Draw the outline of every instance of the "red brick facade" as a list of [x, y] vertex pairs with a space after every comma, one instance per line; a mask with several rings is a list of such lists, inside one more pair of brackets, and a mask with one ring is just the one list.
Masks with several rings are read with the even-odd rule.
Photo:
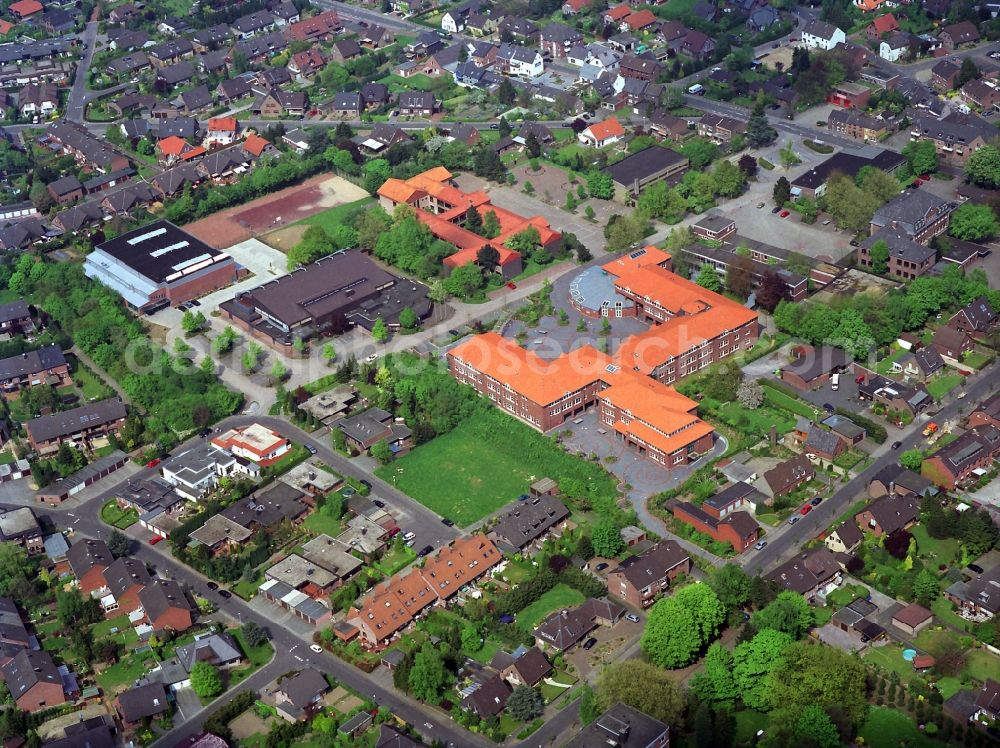
[[35, 684], [14, 701], [19, 709], [30, 713], [60, 705], [67, 701], [61, 684], [41, 682]]

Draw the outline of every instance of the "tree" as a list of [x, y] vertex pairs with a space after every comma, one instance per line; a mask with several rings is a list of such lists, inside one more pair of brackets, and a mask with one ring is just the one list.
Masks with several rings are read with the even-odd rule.
[[241, 631], [245, 640], [250, 647], [259, 647], [266, 643], [269, 639], [268, 631], [254, 621], [248, 621], [241, 626]]
[[288, 374], [288, 367], [279, 359], [275, 359], [270, 370], [270, 377], [273, 382], [278, 383], [282, 382]]
[[475, 206], [470, 206], [466, 213], [465, 222], [465, 228], [474, 233], [481, 235], [483, 234], [483, 221], [482, 217]]
[[392, 167], [386, 159], [378, 158], [365, 163], [364, 168], [364, 172], [363, 187], [370, 193], [374, 195], [378, 190], [392, 175]]
[[757, 159], [756, 159], [748, 154], [744, 154], [737, 163], [740, 170], [748, 180], [755, 178], [759, 170]]
[[872, 271], [877, 274], [886, 274], [888, 270], [889, 249], [888, 245], [884, 240], [880, 239], [872, 244], [870, 248], [869, 253], [872, 265]]
[[702, 287], [715, 292], [721, 292], [722, 288], [722, 282], [715, 267], [705, 262], [701, 267], [695, 282]]
[[1000, 232], [1000, 223], [998, 223], [996, 215], [990, 206], [965, 202], [952, 213], [949, 229], [949, 233], [956, 238], [976, 242], [992, 239]]
[[901, 185], [895, 177], [882, 170], [869, 166], [865, 166], [860, 169], [856, 177], [856, 183], [863, 192], [868, 195], [870, 201], [875, 201], [876, 205], [882, 205], [898, 195], [901, 190]]
[[840, 733], [826, 712], [817, 705], [807, 705], [798, 712], [798, 716], [794, 724], [794, 731], [797, 738], [796, 744], [816, 748], [838, 748], [842, 743]]
[[200, 698], [205, 699], [211, 698], [220, 694], [223, 689], [223, 684], [217, 668], [205, 661], [196, 662], [190, 673], [190, 679], [191, 687]]
[[379, 463], [383, 465], [387, 464], [393, 460], [394, 455], [391, 449], [385, 439], [382, 439], [371, 446], [370, 451], [372, 457], [376, 459]]
[[501, 226], [494, 210], [489, 210], [485, 215], [483, 221], [483, 229], [482, 234], [487, 238], [495, 238], [501, 231]]
[[732, 198], [739, 196], [744, 190], [746, 186], [746, 177], [742, 171], [730, 161], [725, 159], [718, 162], [713, 171], [713, 175], [716, 185], [717, 194], [723, 197]]
[[399, 313], [399, 323], [402, 328], [408, 330], [412, 330], [416, 328], [419, 322], [419, 319], [414, 311], [411, 307], [406, 307]]
[[725, 285], [728, 290], [740, 299], [748, 298], [753, 289], [753, 262], [750, 257], [742, 256], [737, 256], [728, 264], [726, 272]]
[[913, 583], [913, 592], [917, 602], [928, 608], [940, 595], [940, 586], [937, 577], [931, 572], [925, 568], [918, 573]]
[[381, 317], [378, 317], [374, 323], [371, 333], [374, 340], [379, 343], [385, 343], [389, 337], [389, 333], [387, 325]]
[[23, 588], [23, 583], [31, 581], [35, 575], [35, 564], [30, 561], [24, 548], [15, 543], [3, 542], [0, 546], [0, 596], [10, 597], [14, 589]]
[[412, 667], [410, 670], [408, 683], [410, 692], [416, 698], [430, 702], [436, 701], [442, 690], [448, 682], [448, 673], [441, 651], [429, 643], [425, 643], [420, 650], [415, 654]]
[[773, 708], [803, 709], [809, 706], [816, 706], [830, 713], [840, 714], [849, 725], [856, 727], [864, 717], [868, 707], [866, 693], [867, 676], [864, 664], [857, 657], [832, 647], [818, 646], [804, 642], [794, 642], [786, 648], [766, 679], [767, 702]]
[[593, 549], [596, 555], [607, 558], [614, 558], [624, 551], [624, 544], [622, 540], [619, 527], [610, 520], [601, 520], [593, 527], [592, 536]]
[[[506, 106], [512, 105], [516, 98], [516, 91], [508, 78], [505, 75], [497, 90], [495, 95], [498, 102]], [[501, 123], [506, 123], [505, 119], [501, 117]], [[509, 128], [509, 124], [506, 126]]]
[[733, 652], [733, 677], [741, 699], [751, 709], [765, 709], [767, 705], [767, 676], [777, 664], [782, 653], [793, 641], [789, 635], [772, 629], [766, 629], [758, 632], [751, 640], [737, 645]]
[[506, 246], [523, 254], [527, 254], [540, 245], [541, 241], [540, 235], [537, 229], [532, 226], [521, 231], [515, 234], [505, 242]]
[[980, 78], [980, 71], [974, 61], [970, 56], [963, 60], [958, 74], [955, 80], [954, 85], [955, 90], [961, 89], [965, 84], [974, 79]]
[[591, 197], [598, 199], [608, 200], [614, 197], [614, 184], [610, 176], [599, 170], [593, 169], [586, 175], [587, 185], [587, 190]]
[[936, 172], [938, 168], [938, 157], [934, 142], [930, 140], [915, 140], [906, 144], [901, 152], [908, 162], [911, 173], [919, 175]]
[[900, 454], [899, 461], [900, 465], [909, 470], [920, 472], [924, 458], [923, 452], [918, 449], [911, 449], [905, 451]]
[[477, 265], [487, 272], [493, 272], [500, 260], [500, 254], [492, 245], [486, 244], [477, 251], [476, 260]]
[[737, 401], [745, 408], [749, 410], [755, 410], [763, 404], [764, 400], [764, 391], [762, 386], [756, 382], [750, 381], [744, 381], [740, 385], [737, 391]]
[[119, 558], [128, 555], [131, 548], [132, 542], [130, 538], [115, 528], [111, 533], [107, 542], [108, 548], [115, 558]]
[[679, 149], [682, 154], [689, 159], [691, 169], [697, 171], [704, 169], [707, 166], [718, 156], [719, 150], [718, 146], [707, 140], [696, 138], [692, 138], [683, 145]]
[[336, 360], [337, 356], [333, 343], [328, 342], [323, 345], [321, 352], [321, 356], [327, 365], [331, 365]]
[[483, 275], [481, 270], [474, 262], [454, 268], [444, 281], [444, 289], [451, 295], [467, 299], [483, 286]]
[[749, 598], [750, 588], [750, 579], [740, 566], [732, 562], [728, 562], [722, 566], [715, 569], [709, 578], [708, 583], [727, 610], [735, 610], [745, 605]]
[[790, 139], [783, 148], [779, 149], [779, 156], [782, 166], [786, 171], [791, 167], [800, 163], [801, 163], [801, 159], [795, 151], [794, 146]]
[[865, 358], [876, 342], [871, 330], [860, 313], [853, 309], [845, 309], [840, 315], [839, 323], [832, 334], [831, 343], [842, 349], [859, 359]]
[[526, 722], [533, 720], [544, 712], [544, 701], [539, 691], [530, 686], [520, 685], [513, 690], [508, 699], [505, 709], [507, 714], [519, 721]]
[[652, 662], [662, 667], [675, 668], [689, 664], [708, 641], [715, 636], [726, 616], [725, 608], [709, 585], [690, 585], [680, 589], [672, 597], [659, 599], [651, 610], [641, 641], [642, 650]]
[[978, 186], [989, 189], [997, 189], [1000, 185], [1000, 149], [994, 145], [987, 145], [973, 152], [966, 162], [965, 172], [969, 181]]
[[752, 616], [751, 623], [758, 630], [771, 629], [785, 633], [796, 639], [801, 638], [808, 630], [814, 622], [814, 617], [812, 609], [801, 594], [787, 590], [778, 594], [775, 600]]
[[199, 310], [196, 314], [187, 309], [182, 316], [182, 329], [188, 335], [193, 335], [205, 326], [207, 322], [205, 315]]
[[692, 681], [692, 690], [702, 699], [713, 702], [733, 702], [739, 697], [740, 693], [733, 676], [733, 654], [719, 642], [715, 642], [708, 649], [703, 661], [703, 670]]
[[747, 121], [746, 139], [748, 144], [755, 149], [771, 144], [777, 139], [778, 133], [768, 122], [765, 115], [763, 91], [762, 90], [754, 105], [751, 115]]
[[776, 207], [783, 207], [791, 198], [791, 186], [789, 180], [784, 176], [780, 176], [776, 181], [775, 185], [772, 192], [772, 199]]
[[530, 132], [525, 139], [525, 149], [530, 159], [531, 158], [536, 158], [540, 157], [542, 150], [542, 146], [534, 132]]
[[759, 306], [772, 313], [784, 301], [790, 301], [790, 295], [787, 285], [780, 275], [775, 270], [765, 270], [756, 294], [756, 299]]
[[598, 678], [596, 693], [597, 707], [603, 712], [619, 702], [630, 706], [670, 725], [676, 725], [682, 721], [685, 707], [684, 693], [677, 681], [670, 674], [655, 666], [640, 660], [633, 659], [607, 665]]

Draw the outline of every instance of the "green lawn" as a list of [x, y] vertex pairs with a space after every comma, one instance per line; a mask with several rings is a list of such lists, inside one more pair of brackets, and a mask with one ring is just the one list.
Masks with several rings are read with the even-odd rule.
[[858, 500], [847, 509], [831, 526], [834, 528], [844, 522], [853, 519], [865, 506], [868, 502], [868, 500], [864, 498]]
[[466, 654], [473, 659], [483, 664], [488, 664], [496, 653], [502, 648], [502, 644], [498, 641], [492, 638], [487, 638], [479, 649], [474, 652], [467, 652]]
[[744, 408], [737, 402], [721, 403], [706, 397], [702, 402], [702, 406], [711, 419], [712, 415], [724, 424], [745, 434], [753, 436], [763, 436], [768, 433], [773, 424], [776, 428], [778, 434], [786, 434], [793, 430], [795, 423], [795, 418], [786, 411], [765, 405], [751, 411]]
[[259, 586], [262, 582], [260, 580], [248, 581], [242, 579], [230, 587], [232, 592], [245, 600], [250, 600], [255, 596], [258, 590]]
[[866, 661], [878, 665], [888, 671], [897, 673], [903, 682], [907, 682], [913, 677], [914, 673], [912, 664], [904, 660], [902, 656], [903, 647], [898, 644], [887, 644], [882, 646], [869, 648], [862, 657]]
[[374, 198], [366, 197], [359, 200], [333, 207], [297, 222], [303, 224], [322, 226], [324, 229], [331, 230], [343, 224], [345, 219], [350, 215], [375, 203]]
[[1000, 658], [985, 650], [980, 649], [970, 651], [966, 658], [966, 663], [963, 669], [963, 675], [981, 682], [985, 681], [988, 678], [996, 678], [1000, 671]]
[[80, 362], [77, 366], [72, 376], [75, 383], [82, 393], [84, 399], [88, 400], [95, 399], [105, 399], [114, 395], [113, 390], [109, 387], [89, 369]]
[[317, 533], [324, 533], [332, 537], [335, 537], [342, 533], [345, 526], [341, 519], [325, 515], [318, 511], [314, 511], [306, 517], [303, 524], [306, 528]]
[[974, 369], [981, 369], [994, 359], [990, 354], [974, 351], [966, 356], [962, 362], [964, 365]]
[[671, 2], [663, 6], [662, 16], [669, 19], [681, 19], [690, 14], [697, 3], [697, 0], [671, 0]]
[[866, 720], [860, 730], [860, 736], [864, 738], [865, 745], [874, 748], [897, 748], [901, 745], [905, 745], [909, 748], [937, 748], [946, 744], [930, 738], [920, 731], [912, 720], [903, 713], [887, 707], [871, 707]]
[[112, 634], [111, 629], [116, 628], [119, 634], [127, 629], [132, 630], [129, 622], [128, 615], [121, 615], [121, 616], [96, 623], [91, 628], [91, 632], [95, 640]]
[[10, 464], [14, 463], [16, 458], [12, 453], [8, 452], [2, 452], [0, 455], [0, 465], [5, 464]]
[[955, 612], [954, 605], [949, 601], [945, 597], [941, 596], [932, 603], [931, 610], [934, 615], [941, 620], [963, 631], [968, 631], [970, 624]]
[[416, 552], [410, 547], [403, 545], [396, 547], [392, 547], [379, 561], [374, 564], [376, 568], [388, 577], [391, 576], [412, 562], [416, 557]]
[[[563, 688], [542, 682], [539, 686], [541, 693], [547, 704], [552, 702], [572, 690], [572, 688]], [[565, 671], [556, 670], [550, 677], [554, 681], [561, 684], [574, 685], [577, 683], [578, 679]]]
[[261, 667], [269, 662], [274, 654], [274, 650], [270, 642], [266, 642], [262, 645], [255, 647], [249, 646], [241, 629], [235, 628], [228, 631], [238, 643], [240, 647], [254, 669]]
[[963, 377], [958, 374], [948, 374], [938, 377], [927, 383], [927, 390], [934, 398], [939, 399], [961, 384]]
[[774, 527], [780, 523], [780, 519], [777, 514], [765, 512], [766, 513], [755, 515], [757, 520], [762, 523]]
[[767, 715], [757, 711], [749, 710], [746, 710], [735, 713], [736, 725], [736, 731], [734, 745], [738, 746], [749, 745], [755, 742], [755, 738], [757, 731], [766, 728], [768, 721]]
[[134, 509], [122, 510], [113, 499], [103, 504], [100, 514], [102, 521], [119, 529], [125, 529], [138, 522], [138, 514]]
[[124, 658], [116, 664], [107, 668], [96, 676], [97, 683], [106, 693], [115, 691], [120, 687], [130, 684], [134, 680], [145, 674], [156, 658], [151, 652], [139, 653]]
[[876, 372], [884, 376], [890, 375], [892, 371], [892, 363], [897, 361], [908, 353], [910, 352], [905, 349], [899, 347], [890, 355], [880, 361], [876, 365]]
[[581, 592], [565, 584], [560, 583], [544, 594], [536, 601], [517, 614], [516, 619], [517, 626], [524, 631], [530, 632], [548, 615], [554, 611], [566, 608], [570, 608], [580, 604], [586, 599]]
[[917, 525], [910, 529], [911, 535], [917, 540], [917, 553], [919, 558], [931, 562], [926, 568], [936, 569], [937, 564], [951, 564], [961, 559], [961, 543], [956, 539], [951, 538], [943, 539], [936, 539], [930, 537], [925, 526]]
[[472, 416], [450, 432], [418, 447], [395, 462], [377, 469], [376, 474], [437, 513], [464, 527], [492, 513], [525, 492], [531, 483], [546, 475], [589, 484], [591, 496], [611, 498], [617, 495], [615, 480], [598, 465], [580, 459], [567, 453], [549, 439], [510, 417], [495, 411], [486, 411]]
[[419, 73], [410, 77], [406, 78], [393, 74], [386, 76], [376, 81], [387, 85], [392, 93], [397, 93], [401, 91], [414, 90], [429, 90], [434, 81], [431, 77], [421, 73]]
[[771, 387], [764, 387], [765, 401], [773, 406], [810, 419], [816, 418], [818, 414], [818, 410], [801, 400], [792, 397], [783, 392]]

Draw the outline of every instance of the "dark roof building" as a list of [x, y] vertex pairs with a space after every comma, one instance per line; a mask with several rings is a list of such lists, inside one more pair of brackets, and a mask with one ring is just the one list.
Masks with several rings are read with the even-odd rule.
[[26, 425], [30, 442], [36, 449], [52, 443], [58, 443], [64, 440], [74, 440], [107, 433], [115, 429], [123, 422], [127, 414], [125, 405], [117, 398], [95, 402], [66, 411], [62, 411], [31, 420]]
[[550, 530], [569, 516], [569, 511], [565, 504], [556, 497], [546, 495], [529, 501], [519, 502], [501, 516], [498, 521], [490, 530], [488, 535], [504, 551], [510, 553], [520, 552], [540, 538], [544, 537]]
[[651, 146], [627, 157], [603, 170], [614, 181], [616, 199], [622, 202], [637, 198], [645, 187], [657, 181], [664, 180], [673, 183], [679, 180], [688, 167], [689, 162], [686, 157], [669, 149], [657, 146]]
[[212, 247], [167, 221], [159, 220], [100, 244], [87, 256], [84, 266], [85, 274], [120, 293], [130, 308], [143, 312], [149, 312], [165, 306], [180, 304], [232, 283], [239, 277], [238, 268], [231, 256]]
[[223, 315], [244, 327], [261, 334], [280, 350], [289, 350], [295, 337], [306, 338], [325, 331], [341, 332], [352, 323], [369, 328], [379, 316], [390, 326], [398, 324], [399, 313], [408, 306], [421, 318], [430, 312], [426, 286], [416, 282], [398, 278], [383, 270], [364, 254], [355, 250], [345, 250], [319, 260], [278, 279], [241, 293], [235, 298], [220, 305]]
[[463, 699], [462, 706], [466, 709], [473, 711], [482, 718], [497, 716], [502, 712], [512, 691], [509, 685], [499, 674], [481, 683], [480, 687]]
[[619, 703], [610, 708], [573, 738], [571, 744], [576, 748], [670, 748], [670, 728], [661, 722], [629, 706]]
[[117, 709], [123, 721], [131, 724], [169, 711], [169, 707], [164, 686], [161, 682], [156, 681], [130, 689], [119, 694], [115, 699]]
[[783, 564], [766, 576], [767, 579], [775, 582], [784, 589], [794, 591], [806, 596], [812, 596], [830, 584], [838, 585], [841, 577], [841, 568], [833, 554], [826, 548], [814, 548]]
[[875, 148], [867, 148], [857, 153], [842, 151], [833, 155], [815, 167], [808, 170], [792, 181], [792, 195], [803, 194], [810, 197], [815, 197], [822, 194], [831, 175], [838, 172], [853, 179], [863, 166], [870, 166], [891, 173], [904, 164], [906, 160], [900, 154], [887, 150]]

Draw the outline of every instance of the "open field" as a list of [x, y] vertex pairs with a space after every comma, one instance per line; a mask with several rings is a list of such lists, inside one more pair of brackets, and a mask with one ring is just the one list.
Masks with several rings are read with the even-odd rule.
[[368, 196], [364, 190], [343, 178], [332, 174], [321, 174], [300, 184], [257, 199], [246, 204], [225, 209], [210, 216], [187, 225], [185, 229], [212, 246], [219, 248], [226, 248], [250, 238], [296, 222], [345, 203], [355, 202]]
[[588, 485], [592, 499], [608, 501], [617, 495], [615, 480], [599, 466], [569, 454], [551, 440], [505, 414], [492, 410], [474, 415], [446, 434], [439, 436], [392, 463], [377, 469], [376, 474], [437, 513], [464, 527], [494, 512], [526, 492], [532, 482], [547, 476], [579, 485]]
[[560, 583], [544, 594], [540, 598], [517, 614], [516, 619], [517, 627], [529, 633], [547, 616], [554, 611], [566, 608], [571, 608], [585, 601], [585, 597], [579, 591], [565, 584]]
[[860, 731], [860, 736], [864, 738], [865, 745], [875, 748], [897, 748], [901, 745], [906, 745], [912, 748], [938, 748], [946, 744], [931, 738], [919, 731], [915, 723], [905, 714], [889, 708], [881, 707], [872, 707]]

